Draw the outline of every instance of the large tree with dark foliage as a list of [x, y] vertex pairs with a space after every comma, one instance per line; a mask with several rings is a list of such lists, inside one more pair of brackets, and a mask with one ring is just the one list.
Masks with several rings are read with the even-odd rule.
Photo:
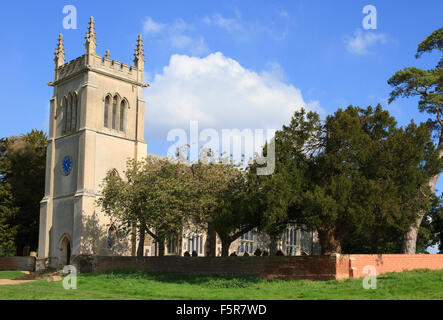
[[[289, 125], [277, 132], [274, 140], [276, 153], [276, 170], [273, 175], [261, 177], [258, 190], [270, 190], [261, 197], [265, 209], [264, 220], [265, 229], [278, 232], [288, 223], [296, 223], [310, 230], [317, 230], [323, 254], [357, 251], [364, 252], [396, 252], [400, 250], [399, 239], [415, 220], [416, 210], [428, 210], [432, 193], [427, 186], [428, 178], [440, 170], [441, 164], [431, 139], [431, 128], [427, 123], [418, 126], [413, 123], [404, 128], [399, 128], [393, 118], [379, 106], [364, 109], [350, 106], [345, 110], [339, 110], [322, 122], [316, 113], [307, 113], [303, 110], [295, 113]], [[279, 189], [272, 188], [273, 185], [282, 185]]]
[[25, 247], [29, 247], [32, 250], [36, 250], [38, 246], [39, 214], [40, 202], [44, 194], [45, 175], [46, 149], [47, 136], [43, 131], [34, 130], [19, 137], [12, 137], [0, 139], [0, 183], [2, 191], [0, 197], [1, 214], [0, 223], [6, 230], [6, 233], [13, 235], [13, 242], [16, 249], [16, 254], [21, 255]]
[[[443, 155], [443, 55], [442, 55], [436, 67], [426, 70], [414, 67], [409, 67], [395, 73], [387, 82], [394, 88], [390, 96], [389, 103], [401, 97], [419, 97], [418, 107], [421, 112], [426, 112], [432, 117], [429, 121], [433, 126], [437, 135], [437, 148], [441, 158]], [[417, 212], [415, 222], [404, 235], [403, 240], [402, 252], [408, 254], [414, 254], [416, 250], [417, 237], [419, 232], [420, 225], [426, 213], [425, 209]], [[443, 53], [443, 28], [440, 28], [427, 37], [423, 42], [418, 45], [416, 56], [417, 59], [424, 53], [429, 53], [435, 51]], [[434, 192], [435, 188], [440, 172], [438, 172], [428, 180], [429, 188]]]

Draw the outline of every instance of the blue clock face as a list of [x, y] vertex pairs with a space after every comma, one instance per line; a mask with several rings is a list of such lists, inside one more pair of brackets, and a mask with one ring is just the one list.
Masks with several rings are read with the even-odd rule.
[[63, 161], [62, 165], [62, 169], [64, 174], [67, 175], [69, 174], [72, 168], [72, 162], [70, 157], [68, 156], [66, 156]]

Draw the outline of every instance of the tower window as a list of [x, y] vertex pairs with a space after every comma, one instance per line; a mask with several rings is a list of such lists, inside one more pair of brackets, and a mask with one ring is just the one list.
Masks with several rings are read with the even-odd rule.
[[66, 126], [67, 108], [67, 100], [65, 96], [62, 101], [62, 133], [64, 134], [66, 131]]
[[71, 95], [72, 102], [71, 115], [71, 131], [75, 131], [77, 126], [77, 107], [78, 105], [77, 96], [75, 93], [72, 97]]
[[69, 95], [64, 97], [62, 103], [63, 116], [61, 122], [62, 120], [62, 134], [69, 133], [76, 130], [77, 126], [78, 110], [78, 101], [77, 94], [73, 93], [69, 93]]
[[125, 113], [126, 105], [126, 101], [124, 100], [123, 99], [120, 105], [120, 125], [119, 127], [120, 131], [125, 131], [125, 117], [126, 111]]
[[66, 132], [72, 131], [71, 130], [71, 119], [72, 111], [71, 113], [72, 103], [72, 97], [71, 94], [67, 100], [66, 116], [65, 120], [65, 124]]
[[109, 117], [110, 99], [111, 99], [110, 96], [106, 96], [105, 100], [104, 113], [104, 127], [109, 127]]
[[[104, 109], [104, 127], [112, 129], [119, 131], [124, 132], [126, 131], [127, 123], [127, 110], [129, 107], [128, 102], [126, 98], [122, 98], [121, 99], [117, 92], [114, 96], [108, 94], [105, 98]], [[112, 110], [111, 107], [111, 99], [112, 101]]]
[[112, 129], [116, 129], [117, 127], [117, 111], [118, 97], [116, 94], [113, 99], [112, 116]]

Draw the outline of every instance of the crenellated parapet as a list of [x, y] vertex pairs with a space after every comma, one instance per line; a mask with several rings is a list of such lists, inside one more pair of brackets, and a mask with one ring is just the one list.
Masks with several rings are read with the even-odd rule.
[[104, 56], [96, 54], [96, 36], [93, 17], [91, 17], [85, 39], [85, 54], [75, 59], [65, 63], [64, 56], [63, 39], [61, 34], [59, 38], [56, 51], [55, 64], [55, 72], [54, 81], [49, 83], [49, 85], [55, 85], [78, 75], [83, 72], [90, 71], [105, 74], [105, 75], [131, 82], [136, 85], [144, 87], [148, 86], [148, 84], [143, 83], [144, 55], [143, 45], [141, 35], [138, 35], [135, 52], [134, 65], [130, 65], [110, 58], [109, 50], [107, 50]]
[[73, 60], [63, 64], [56, 69], [56, 80], [60, 81], [73, 75], [76, 74], [84, 69], [85, 69], [85, 55], [83, 55]]

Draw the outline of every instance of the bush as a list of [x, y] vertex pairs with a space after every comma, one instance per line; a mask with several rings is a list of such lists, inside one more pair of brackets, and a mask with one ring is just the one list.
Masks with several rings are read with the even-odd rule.
[[236, 252], [235, 251], [231, 253], [230, 256], [237, 256]]
[[265, 249], [262, 253], [262, 256], [268, 256], [268, 253]]
[[278, 250], [275, 255], [278, 256], [284, 256], [284, 253], [280, 250]]
[[198, 253], [194, 250], [192, 252], [192, 256], [194, 257], [198, 257]]
[[190, 257], [190, 253], [187, 251], [185, 252], [184, 253], [184, 257]]
[[261, 256], [262, 255], [262, 251], [258, 248], [257, 248], [254, 253], [255, 256]]
[[249, 256], [248, 252], [245, 252], [243, 256]]

